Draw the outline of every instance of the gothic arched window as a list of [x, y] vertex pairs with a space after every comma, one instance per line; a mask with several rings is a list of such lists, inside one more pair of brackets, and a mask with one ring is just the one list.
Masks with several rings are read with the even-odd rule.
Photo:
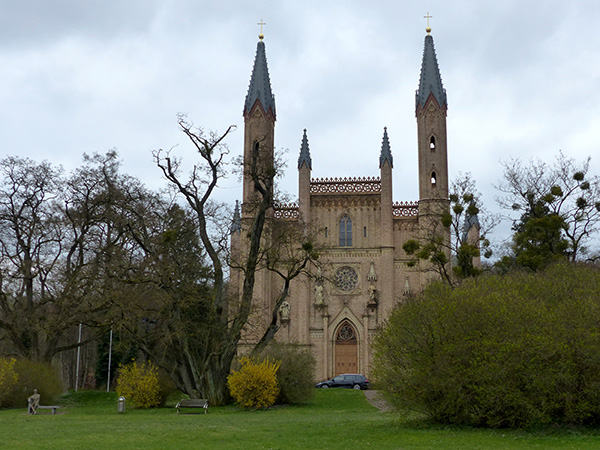
[[437, 177], [435, 172], [432, 172], [431, 175], [431, 181], [432, 187], [435, 187], [437, 182]]
[[340, 246], [352, 246], [352, 223], [350, 218], [348, 215], [344, 215], [340, 220], [340, 224], [339, 243]]
[[435, 150], [436, 145], [435, 142], [435, 138], [436, 137], [432, 136], [430, 138], [430, 149], [433, 153]]

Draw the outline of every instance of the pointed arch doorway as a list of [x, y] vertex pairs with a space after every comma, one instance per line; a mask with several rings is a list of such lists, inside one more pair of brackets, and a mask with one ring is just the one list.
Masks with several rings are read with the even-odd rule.
[[345, 373], [357, 373], [358, 369], [358, 346], [356, 330], [348, 320], [344, 320], [340, 325], [335, 335], [334, 352], [334, 376]]

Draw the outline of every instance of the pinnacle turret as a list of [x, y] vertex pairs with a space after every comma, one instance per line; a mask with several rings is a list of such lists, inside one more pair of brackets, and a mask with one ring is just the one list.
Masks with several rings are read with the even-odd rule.
[[306, 129], [304, 129], [304, 132], [299, 156], [298, 161], [298, 169], [300, 169], [304, 163], [307, 167], [312, 170], [312, 161], [309, 148]]
[[239, 201], [236, 200], [232, 222], [230, 229], [230, 233], [233, 234], [241, 231], [241, 216], [240, 212]]
[[464, 222], [462, 231], [461, 242], [466, 243], [470, 232], [472, 228], [476, 227], [478, 231], [481, 227], [478, 218], [478, 214], [472, 215], [466, 215]]
[[387, 160], [393, 169], [393, 159], [389, 142], [387, 131], [387, 127], [384, 127], [384, 131], [381, 150], [380, 157], [380, 169], [384, 164]]
[[254, 65], [244, 107], [244, 116], [247, 116], [252, 110], [257, 102], [258, 102], [266, 114], [271, 114], [274, 120], [276, 115], [274, 95], [272, 93], [266, 57], [265, 45], [262, 40], [258, 42]]
[[416, 109], [424, 107], [427, 100], [432, 94], [440, 107], [445, 110], [447, 107], [446, 91], [443, 87], [434, 46], [433, 37], [428, 34], [425, 38], [425, 40], [419, 87], [416, 93]]

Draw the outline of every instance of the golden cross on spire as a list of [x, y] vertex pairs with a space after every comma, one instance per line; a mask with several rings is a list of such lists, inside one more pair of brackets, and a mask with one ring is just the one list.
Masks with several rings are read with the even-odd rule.
[[263, 25], [265, 25], [267, 24], [263, 22], [263, 19], [261, 19], [261, 21], [256, 25], [260, 25], [261, 29], [259, 36], [259, 39], [262, 40], [263, 40], [264, 37], [263, 32]]
[[427, 26], [426, 31], [428, 34], [429, 35], [431, 31], [431, 28], [429, 23], [429, 19], [434, 17], [432, 16], [430, 16], [429, 13], [428, 11], [426, 16], [423, 17], [427, 19]]

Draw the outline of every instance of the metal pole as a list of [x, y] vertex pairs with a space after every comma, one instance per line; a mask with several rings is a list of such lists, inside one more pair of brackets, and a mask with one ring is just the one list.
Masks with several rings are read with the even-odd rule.
[[108, 364], [107, 385], [107, 391], [108, 393], [110, 389], [111, 369], [111, 361], [112, 347], [113, 333], [113, 329], [111, 326], [110, 334], [109, 347]]
[[77, 353], [76, 373], [75, 388], [76, 393], [78, 390], [79, 373], [80, 363], [81, 337], [82, 337], [82, 325], [80, 322], [79, 327], [79, 335]]

